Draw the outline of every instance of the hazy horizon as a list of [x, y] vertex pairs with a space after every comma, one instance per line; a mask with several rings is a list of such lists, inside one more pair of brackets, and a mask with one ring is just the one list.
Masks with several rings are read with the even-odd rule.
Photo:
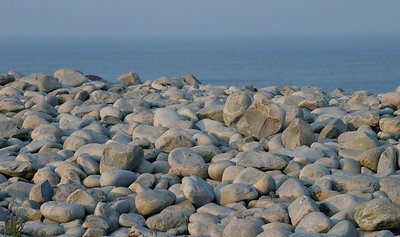
[[359, 0], [350, 1], [340, 0], [335, 1], [321, 0], [297, 1], [267, 0], [269, 1], [257, 0], [251, 1], [227, 0], [213, 1], [209, 0], [199, 1], [171, 0], [167, 1], [141, 0], [137, 1], [121, 0], [114, 1], [102, 0], [88, 0], [84, 1], [72, 0], [34, 0], [2, 0], [0, 4], [2, 11], [0, 15], [0, 29], [2, 33], [2, 38], [101, 38], [167, 38], [256, 38], [317, 36], [317, 37], [366, 35], [371, 36], [400, 36], [400, 28], [398, 24], [400, 20], [400, 1], [393, 0], [383, 1]]

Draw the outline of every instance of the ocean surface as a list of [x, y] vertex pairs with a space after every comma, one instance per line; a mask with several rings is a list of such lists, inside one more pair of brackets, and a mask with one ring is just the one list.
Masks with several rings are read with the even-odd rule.
[[120, 74], [133, 70], [144, 80], [153, 80], [161, 76], [173, 77], [192, 73], [203, 83], [245, 86], [250, 85], [261, 87], [276, 85], [319, 86], [328, 92], [338, 87], [348, 91], [366, 90], [376, 93], [394, 91], [400, 84], [400, 36], [384, 37], [373, 36], [347, 37], [325, 37], [242, 39], [124, 39], [103, 39], [99, 38], [83, 39], [0, 39], [0, 74], [14, 70], [26, 75], [39, 72], [52, 74], [55, 70], [65, 67], [75, 68], [86, 74], [94, 74], [108, 80], [116, 80]]

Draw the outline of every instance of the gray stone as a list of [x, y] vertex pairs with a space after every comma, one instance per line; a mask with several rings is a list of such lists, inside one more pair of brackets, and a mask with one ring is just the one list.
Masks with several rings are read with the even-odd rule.
[[81, 189], [77, 189], [79, 190], [76, 190], [69, 195], [66, 201], [66, 202], [80, 205], [85, 209], [86, 213], [93, 214], [96, 206], [98, 202], [97, 198], [86, 191]]
[[44, 223], [37, 221], [29, 221], [25, 223], [24, 222], [23, 228], [21, 232], [22, 234], [36, 236], [48, 236], [48, 237], [61, 235], [64, 234], [64, 229], [61, 225], [48, 223]]
[[287, 165], [288, 164], [288, 160], [282, 157], [273, 154], [269, 152], [263, 152], [250, 151], [246, 152], [242, 152], [237, 155], [237, 165], [245, 167], [251, 167], [259, 169], [264, 171], [271, 170], [280, 170], [284, 169]]
[[212, 162], [208, 168], [208, 176], [214, 180], [221, 181], [224, 172], [227, 167], [235, 165], [232, 162], [228, 160], [221, 160], [223, 161]]
[[171, 152], [174, 149], [180, 147], [192, 147], [193, 145], [191, 139], [191, 134], [182, 129], [171, 129], [167, 131], [157, 139], [155, 143], [155, 147], [167, 153]]
[[162, 231], [175, 235], [181, 235], [187, 232], [187, 226], [189, 221], [189, 217], [195, 212], [194, 206], [188, 202], [183, 202], [178, 204], [167, 207], [158, 214], [151, 217], [146, 220], [146, 224], [149, 228], [153, 230]]
[[276, 185], [275, 186], [275, 181], [270, 175], [255, 168], [248, 167], [243, 170], [239, 174], [233, 181], [233, 183], [240, 183], [249, 184], [253, 186], [257, 191], [260, 195], [265, 195], [269, 193], [271, 191], [275, 191]]
[[240, 133], [246, 136], [252, 136], [260, 140], [262, 137], [273, 135], [280, 131], [282, 127], [285, 120], [285, 111], [279, 105], [268, 100], [264, 98], [255, 98], [251, 105], [240, 119], [237, 124], [237, 128]]
[[127, 187], [133, 183], [136, 179], [137, 178], [137, 174], [131, 171], [127, 170], [120, 169], [114, 168], [110, 168], [103, 172], [100, 177], [100, 185], [103, 186], [114, 186], [121, 187], [119, 186]]
[[297, 199], [298, 197], [305, 196], [309, 197], [310, 196], [309, 192], [300, 182], [293, 178], [290, 178], [283, 182], [276, 191], [276, 195], [282, 198]]
[[131, 71], [131, 72], [126, 73], [122, 75], [117, 79], [122, 82], [124, 86], [130, 86], [134, 85], [141, 84], [141, 80], [139, 76], [134, 72]]
[[144, 152], [142, 148], [138, 146], [134, 145], [125, 145], [114, 143], [108, 145], [104, 150], [104, 153], [100, 161], [100, 174], [111, 168], [116, 168], [129, 170], [133, 170], [140, 164], [143, 159]]
[[79, 205], [61, 202], [57, 202], [51, 201], [45, 203], [41, 205], [40, 209], [42, 214], [44, 217], [49, 219], [58, 223], [64, 223], [77, 219], [83, 219], [85, 216], [85, 210]]
[[400, 205], [400, 179], [392, 176], [387, 176], [389, 177], [385, 177], [381, 178], [379, 182], [380, 186], [380, 190], [382, 191], [388, 196], [391, 201]]
[[134, 213], [124, 213], [119, 216], [119, 224], [122, 226], [128, 227], [137, 226], [144, 226], [144, 225], [146, 221], [144, 217], [142, 215]]
[[371, 231], [388, 229], [400, 226], [400, 206], [392, 202], [388, 199], [384, 198], [378, 198], [364, 203], [355, 208], [354, 213], [354, 219], [360, 227], [362, 229], [366, 231]]
[[32, 187], [32, 188], [29, 194], [29, 199], [32, 200], [42, 203], [52, 200], [53, 194], [54, 196], [54, 191], [49, 182], [47, 180], [43, 182]]
[[260, 224], [254, 221], [245, 219], [240, 219], [234, 218], [234, 219], [230, 221], [228, 225], [225, 228], [222, 236], [225, 237], [235, 236], [240, 237], [254, 237], [258, 235], [259, 233], [263, 232], [263, 230]]
[[192, 128], [193, 124], [193, 122], [187, 119], [179, 114], [174, 110], [166, 108], [159, 108], [161, 109], [157, 109], [154, 115], [154, 126], [161, 126], [167, 128], [176, 128], [187, 129]]
[[230, 203], [234, 203], [242, 201], [248, 201], [256, 199], [258, 197], [258, 193], [257, 190], [250, 185], [246, 184], [238, 183], [234, 183], [236, 184], [228, 184], [224, 186], [220, 187], [217, 187], [214, 192], [215, 192], [215, 199], [218, 204], [223, 205]]
[[381, 155], [379, 160], [377, 168], [377, 172], [378, 174], [383, 173], [388, 174], [392, 172], [394, 172], [398, 169], [397, 160], [397, 149], [396, 149], [392, 146], [388, 146]]
[[306, 196], [300, 196], [291, 203], [288, 207], [288, 212], [293, 226], [297, 226], [297, 224], [301, 221], [303, 217], [312, 212], [319, 212], [319, 209], [317, 204], [310, 198]]
[[309, 124], [304, 121], [304, 120], [298, 118], [294, 120], [293, 120], [290, 125], [286, 128], [282, 134], [282, 139], [283, 145], [287, 148], [296, 148], [304, 145], [309, 146], [314, 142], [315, 142], [315, 137], [313, 132]]
[[296, 234], [297, 233], [326, 233], [330, 230], [333, 225], [329, 218], [324, 214], [321, 212], [312, 212], [303, 217], [303, 218], [298, 224], [295, 229]]
[[252, 102], [252, 98], [249, 92], [238, 92], [232, 94], [227, 97], [226, 102], [223, 109], [223, 117], [225, 124], [229, 127], [235, 127], [237, 123], [241, 117], [246, 111], [249, 106], [250, 106]]
[[133, 139], [143, 139], [147, 140], [152, 143], [156, 143], [155, 142], [161, 135], [167, 131], [167, 129], [163, 127], [151, 126], [152, 125], [143, 124], [139, 124], [134, 130], [132, 134]]
[[347, 130], [348, 129], [346, 124], [340, 119], [336, 119], [334, 118], [327, 124], [325, 126], [320, 133], [319, 137], [323, 139], [327, 138], [330, 139], [336, 138], [342, 133], [346, 132]]
[[365, 200], [356, 196], [348, 194], [338, 194], [327, 198], [321, 202], [320, 201], [320, 206], [321, 210], [322, 210], [330, 216], [334, 215], [339, 212], [348, 209], [353, 209], [365, 201]]
[[236, 129], [226, 127], [223, 123], [209, 119], [203, 119], [198, 122], [194, 125], [198, 128], [203, 132], [206, 132], [207, 134], [212, 136], [216, 138], [221, 144], [225, 145], [229, 144], [229, 141], [232, 136], [237, 133]]
[[144, 216], [149, 216], [151, 215], [159, 212], [165, 208], [171, 205], [175, 202], [176, 197], [173, 193], [167, 190], [161, 189], [157, 190], [146, 190], [142, 192], [138, 193], [135, 199], [135, 204], [139, 213], [140, 214]]
[[168, 162], [170, 166], [170, 172], [179, 176], [198, 176], [204, 178], [208, 177], [207, 167], [202, 157], [189, 148], [176, 148], [170, 152], [168, 158]]
[[302, 168], [299, 174], [299, 179], [307, 184], [312, 184], [317, 181], [322, 177], [330, 174], [330, 170], [327, 168], [323, 166], [316, 164], [308, 164]]
[[54, 73], [54, 77], [60, 82], [63, 87], [76, 87], [81, 85], [87, 81], [88, 81], [88, 78], [80, 72], [72, 69], [59, 69]]
[[389, 133], [400, 133], [400, 118], [398, 117], [394, 117], [392, 118], [381, 118], [379, 121], [379, 126], [382, 132]]
[[7, 98], [0, 97], [0, 113], [14, 112], [18, 112], [24, 110], [25, 108], [25, 107], [21, 100], [17, 98], [11, 97], [5, 97]]
[[186, 198], [188, 200], [197, 207], [200, 207], [214, 200], [214, 192], [212, 186], [205, 181], [201, 178], [196, 176], [188, 176], [190, 177], [185, 177], [182, 179], [182, 183], [181, 188], [183, 194]]
[[354, 224], [347, 220], [342, 220], [344, 221], [341, 221], [331, 228], [331, 229], [327, 234], [335, 235], [345, 237], [350, 237], [357, 236], [358, 234]]

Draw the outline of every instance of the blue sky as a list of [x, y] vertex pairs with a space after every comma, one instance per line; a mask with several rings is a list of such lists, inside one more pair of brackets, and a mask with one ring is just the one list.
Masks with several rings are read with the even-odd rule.
[[0, 34], [5, 37], [103, 37], [156, 38], [164, 37], [173, 38], [208, 37], [248, 37], [318, 35], [357, 35], [361, 34], [386, 35], [400, 35], [400, 0], [305, 0], [200, 0], [196, 1], [186, 0], [164, 0], [160, 1], [150, 0], [0, 0]]

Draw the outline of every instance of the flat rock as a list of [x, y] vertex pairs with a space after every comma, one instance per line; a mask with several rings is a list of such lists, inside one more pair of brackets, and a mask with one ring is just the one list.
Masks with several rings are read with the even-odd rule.
[[245, 167], [250, 167], [257, 168], [257, 169], [265, 171], [270, 170], [280, 170], [284, 169], [287, 165], [288, 164], [288, 160], [282, 157], [269, 152], [268, 152], [246, 151], [248, 152], [242, 152], [237, 155], [237, 165]]
[[333, 225], [331, 221], [326, 215], [321, 212], [312, 212], [303, 217], [303, 218], [298, 224], [295, 229], [296, 234], [297, 233], [326, 233], [331, 229]]

